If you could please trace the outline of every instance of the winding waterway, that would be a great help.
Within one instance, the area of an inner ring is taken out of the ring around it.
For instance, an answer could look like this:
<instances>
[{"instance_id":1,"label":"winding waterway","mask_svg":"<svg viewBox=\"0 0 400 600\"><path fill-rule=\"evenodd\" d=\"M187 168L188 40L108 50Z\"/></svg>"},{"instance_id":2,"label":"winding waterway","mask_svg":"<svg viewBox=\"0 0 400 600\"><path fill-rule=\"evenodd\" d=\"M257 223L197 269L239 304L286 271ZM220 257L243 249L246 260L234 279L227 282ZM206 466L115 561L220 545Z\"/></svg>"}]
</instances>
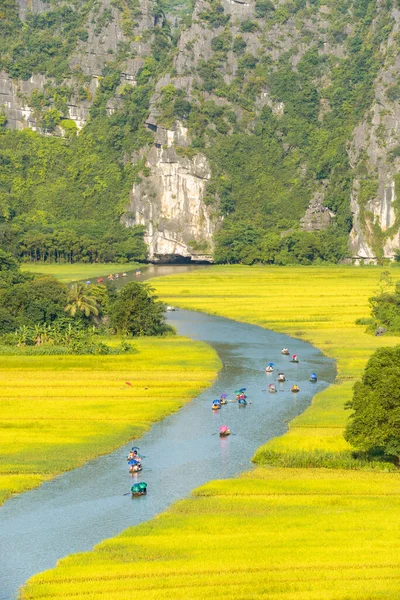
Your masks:
<instances>
[{"instance_id":1,"label":"winding waterway","mask_svg":"<svg viewBox=\"0 0 400 600\"><path fill-rule=\"evenodd\" d=\"M137 442L145 456L144 469L138 478L148 483L148 496L134 499L124 493L129 491L132 481L128 473L125 457L131 444L52 480L33 490L11 498L0 510L0 600L10 600L16 598L19 586L34 574L54 566L60 558L75 552L88 550L105 538L114 536L127 527L147 520L164 510L173 502L188 495L192 489L212 479L229 478L251 468L250 460L256 449L270 438L281 434L287 429L287 422L305 410L315 393L334 381L336 365L309 344L254 326L200 313L180 310L169 314L169 320L180 334L209 343L219 354L223 367L215 384L181 410L157 424ZM211 401L225 391L233 398L234 389L247 387L249 405L243 409L231 402L215 414L211 409ZM264 391L276 376L265 374L265 366L270 360L285 372L287 380L275 395ZM285 346L299 355L300 364L292 364L280 351ZM235 435L221 440L216 434L223 423L229 426ZM308 383L310 371L318 372L318 384ZM294 394L289 391L292 383L299 383L302 392Z\"/></svg>"}]
</instances>

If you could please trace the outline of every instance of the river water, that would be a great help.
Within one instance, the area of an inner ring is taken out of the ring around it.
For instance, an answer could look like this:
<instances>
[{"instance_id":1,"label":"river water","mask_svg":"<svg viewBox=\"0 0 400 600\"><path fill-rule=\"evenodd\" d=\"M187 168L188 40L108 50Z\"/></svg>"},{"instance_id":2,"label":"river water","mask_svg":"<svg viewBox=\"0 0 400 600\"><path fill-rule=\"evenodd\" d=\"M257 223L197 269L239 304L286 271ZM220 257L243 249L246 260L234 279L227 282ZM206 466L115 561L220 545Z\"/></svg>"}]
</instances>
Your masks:
<instances>
[{"instance_id":1,"label":"river water","mask_svg":"<svg viewBox=\"0 0 400 600\"><path fill-rule=\"evenodd\" d=\"M257 448L271 438L282 434L287 428L287 422L305 410L315 393L327 387L335 378L335 364L309 344L254 326L196 312L181 310L168 314L169 322L177 328L180 334L209 343L219 354L223 367L215 384L179 411L157 424L139 440L135 441L145 456L143 472L137 478L148 483L148 496L132 499L127 493L132 485L125 458L132 442L109 455L99 458L78 469L64 474L31 491L16 496L7 501L0 510L0 600L12 600L17 596L18 588L32 575L55 566L60 558L75 552L89 550L97 543L120 532L129 526L141 523L164 511L171 503L188 495L193 488L213 479L229 478L251 468L251 458ZM223 392L234 399L234 390L246 386L249 404L243 408L232 402L215 413L211 408L211 402ZM275 395L264 391L273 380L279 367L286 373L287 380ZM280 351L285 346L300 357L300 364L292 364ZM227 424L235 435L222 439L217 434L220 425ZM275 374L265 374L265 367L271 360L276 366ZM318 372L319 382L311 385L308 380L311 371ZM298 383L302 391L297 394L290 393L292 383Z\"/></svg>"}]
</instances>

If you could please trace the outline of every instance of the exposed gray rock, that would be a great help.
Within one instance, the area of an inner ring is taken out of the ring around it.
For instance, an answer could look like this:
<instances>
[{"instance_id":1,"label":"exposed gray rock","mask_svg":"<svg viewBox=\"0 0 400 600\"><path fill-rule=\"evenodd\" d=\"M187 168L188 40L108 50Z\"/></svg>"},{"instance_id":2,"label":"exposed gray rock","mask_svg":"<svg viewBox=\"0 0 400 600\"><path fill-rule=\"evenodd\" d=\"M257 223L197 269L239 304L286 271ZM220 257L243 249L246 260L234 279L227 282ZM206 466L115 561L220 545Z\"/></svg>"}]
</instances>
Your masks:
<instances>
[{"instance_id":1,"label":"exposed gray rock","mask_svg":"<svg viewBox=\"0 0 400 600\"><path fill-rule=\"evenodd\" d=\"M212 262L213 237L218 224L218 219L204 202L206 184L212 174L206 158L202 153L190 158L180 155L176 151L176 147L186 147L188 143L187 130L178 122L173 130L157 127L155 144L147 154L147 165L151 170L151 175L133 187L130 204L122 220L128 226L140 223L146 227L145 240L149 248L149 258L154 261L190 259L194 261L205 261Z\"/></svg>"}]
</instances>

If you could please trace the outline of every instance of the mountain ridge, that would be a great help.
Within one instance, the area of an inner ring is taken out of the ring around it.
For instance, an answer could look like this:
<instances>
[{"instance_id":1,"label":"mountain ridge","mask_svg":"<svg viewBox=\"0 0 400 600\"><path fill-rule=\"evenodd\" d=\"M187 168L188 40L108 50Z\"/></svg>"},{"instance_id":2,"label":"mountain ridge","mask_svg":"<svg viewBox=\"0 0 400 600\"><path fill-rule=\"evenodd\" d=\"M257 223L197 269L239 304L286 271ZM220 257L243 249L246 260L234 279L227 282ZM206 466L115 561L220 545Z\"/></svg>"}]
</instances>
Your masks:
<instances>
[{"instance_id":1,"label":"mountain ridge","mask_svg":"<svg viewBox=\"0 0 400 600\"><path fill-rule=\"evenodd\" d=\"M288 2L215 0L186 3L126 0L28 2L7 0L5 18L17 25L1 56L0 97L4 98L5 127L38 129L42 134L58 136L71 145L97 129L97 146L111 144L117 169L131 171L120 191L112 219L130 225L143 225L152 260L164 257L209 259L212 254L218 262L274 262L279 263L352 260L378 261L394 257L400 242L396 184L400 185L400 140L397 131L400 116L398 39L400 13L397 1L347 0L297 0ZM32 58L21 50L38 39L43 44ZM205 185L197 175L199 162L206 171ZM112 130L110 137L101 130Z\"/></svg>"}]
</instances>

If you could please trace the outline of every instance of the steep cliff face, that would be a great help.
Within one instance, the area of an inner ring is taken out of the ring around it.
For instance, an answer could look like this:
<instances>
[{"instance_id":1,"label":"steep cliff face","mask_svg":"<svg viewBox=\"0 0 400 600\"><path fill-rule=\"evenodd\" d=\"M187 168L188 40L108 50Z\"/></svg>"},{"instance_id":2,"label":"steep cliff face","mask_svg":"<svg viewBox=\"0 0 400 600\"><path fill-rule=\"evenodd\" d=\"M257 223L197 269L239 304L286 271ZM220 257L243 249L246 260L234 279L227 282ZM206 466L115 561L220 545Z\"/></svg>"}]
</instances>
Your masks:
<instances>
[{"instance_id":1,"label":"steep cliff face","mask_svg":"<svg viewBox=\"0 0 400 600\"><path fill-rule=\"evenodd\" d=\"M111 124L104 139L121 171L128 163L135 170L136 182L126 198L126 206L115 206L115 215L127 226L144 225L151 260L210 260L217 244L219 260L232 262L273 261L286 265L290 257L305 263L318 259L333 261L351 257L373 261L393 257L400 244L400 89L398 44L400 11L397 0L198 0L192 4L185 0L59 0L53 3L42 0L11 0L6 31L13 30L0 58L0 99L9 129L33 129L43 134L67 138L91 127L100 142L106 116Z\"/></svg>"},{"instance_id":2,"label":"steep cliff face","mask_svg":"<svg viewBox=\"0 0 400 600\"><path fill-rule=\"evenodd\" d=\"M188 146L187 130L178 122L173 130L156 127L155 144L146 155L146 165L150 170L150 174L133 187L130 204L127 212L123 217L123 222L128 226L134 224L144 225L146 229L145 240L149 249L149 259L158 262L173 262L187 259L197 262L211 262L214 248L213 240L219 219L204 202L206 185L211 175L210 167L205 156L199 153L194 155L185 156Z\"/></svg>"},{"instance_id":3,"label":"steep cliff face","mask_svg":"<svg viewBox=\"0 0 400 600\"><path fill-rule=\"evenodd\" d=\"M400 58L397 52L398 35L400 28L400 10L392 7L393 27L387 42L382 49L384 62L374 83L374 95L371 108L364 119L355 129L349 153L352 167L355 174L351 199L351 206L354 217L353 226L350 236L350 245L351 255L357 259L369 262L375 262L383 257L392 258L400 247L400 206L399 202L400 192L400 90L399 86Z\"/></svg>"}]
</instances>

